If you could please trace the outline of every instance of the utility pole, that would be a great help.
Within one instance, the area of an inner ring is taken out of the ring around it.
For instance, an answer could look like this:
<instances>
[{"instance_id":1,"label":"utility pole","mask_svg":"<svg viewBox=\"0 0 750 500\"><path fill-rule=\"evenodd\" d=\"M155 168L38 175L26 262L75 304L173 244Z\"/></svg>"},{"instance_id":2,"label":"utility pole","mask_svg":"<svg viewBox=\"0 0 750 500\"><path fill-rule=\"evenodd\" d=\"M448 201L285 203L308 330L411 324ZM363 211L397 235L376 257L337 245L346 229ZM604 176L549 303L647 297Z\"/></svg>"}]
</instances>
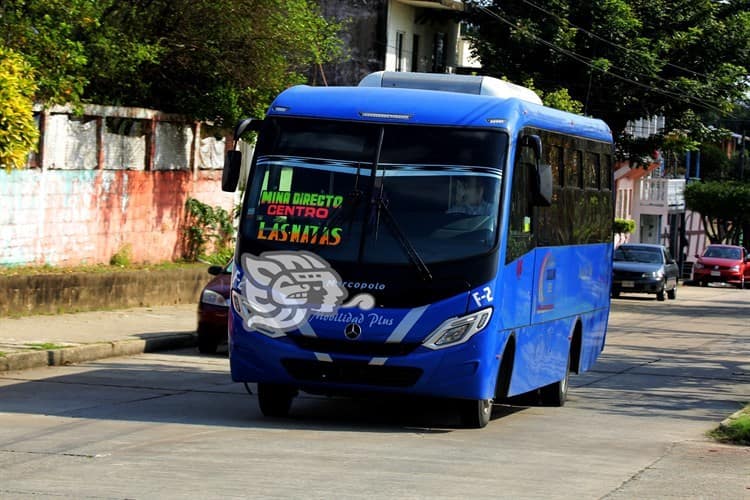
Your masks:
<instances>
[{"instance_id":1,"label":"utility pole","mask_svg":"<svg viewBox=\"0 0 750 500\"><path fill-rule=\"evenodd\" d=\"M745 130L743 128L741 138L739 166L739 176L740 181L744 180L745 155Z\"/></svg>"}]
</instances>

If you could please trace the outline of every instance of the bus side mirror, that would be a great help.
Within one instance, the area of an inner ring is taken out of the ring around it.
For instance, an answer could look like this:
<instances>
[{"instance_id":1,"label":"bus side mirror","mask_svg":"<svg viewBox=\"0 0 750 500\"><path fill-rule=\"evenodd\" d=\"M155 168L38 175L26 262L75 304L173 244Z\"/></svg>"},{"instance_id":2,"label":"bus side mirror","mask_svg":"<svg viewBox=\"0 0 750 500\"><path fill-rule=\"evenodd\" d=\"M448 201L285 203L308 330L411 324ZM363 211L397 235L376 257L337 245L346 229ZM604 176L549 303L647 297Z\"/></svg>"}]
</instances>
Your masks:
<instances>
[{"instance_id":1,"label":"bus side mirror","mask_svg":"<svg viewBox=\"0 0 750 500\"><path fill-rule=\"evenodd\" d=\"M222 190L228 192L234 192L237 187L240 175L242 154L241 151L231 150L226 152L222 175Z\"/></svg>"},{"instance_id":2,"label":"bus side mirror","mask_svg":"<svg viewBox=\"0 0 750 500\"><path fill-rule=\"evenodd\" d=\"M240 121L235 128L233 136L233 145L231 150L226 153L222 175L222 190L228 192L234 192L237 187L241 170L242 158L242 153L236 150L239 139L248 130L259 132L263 124L263 120L252 118L247 118Z\"/></svg>"},{"instance_id":3,"label":"bus side mirror","mask_svg":"<svg viewBox=\"0 0 750 500\"><path fill-rule=\"evenodd\" d=\"M542 164L540 163L537 168L537 174L538 176L536 190L534 194L534 205L536 206L547 207L552 205L553 187L552 166L548 164Z\"/></svg>"}]
</instances>

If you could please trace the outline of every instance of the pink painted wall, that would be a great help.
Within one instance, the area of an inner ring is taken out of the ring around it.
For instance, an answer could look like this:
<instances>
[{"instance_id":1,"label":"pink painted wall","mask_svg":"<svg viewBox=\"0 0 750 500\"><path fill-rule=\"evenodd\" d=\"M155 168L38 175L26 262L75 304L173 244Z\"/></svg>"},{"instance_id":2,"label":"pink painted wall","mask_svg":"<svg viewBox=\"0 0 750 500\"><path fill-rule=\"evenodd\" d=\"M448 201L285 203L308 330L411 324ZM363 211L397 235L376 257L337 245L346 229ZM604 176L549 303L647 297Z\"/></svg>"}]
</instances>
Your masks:
<instances>
[{"instance_id":1,"label":"pink painted wall","mask_svg":"<svg viewBox=\"0 0 750 500\"><path fill-rule=\"evenodd\" d=\"M0 265L38 265L47 264L60 266L105 263L125 245L131 246L132 261L153 263L181 258L181 241L184 224L186 198L192 197L214 206L219 205L231 212L234 202L233 194L222 192L220 186L221 170L195 170L145 171L123 170L56 170L29 169L17 171L0 171Z\"/></svg>"}]
</instances>

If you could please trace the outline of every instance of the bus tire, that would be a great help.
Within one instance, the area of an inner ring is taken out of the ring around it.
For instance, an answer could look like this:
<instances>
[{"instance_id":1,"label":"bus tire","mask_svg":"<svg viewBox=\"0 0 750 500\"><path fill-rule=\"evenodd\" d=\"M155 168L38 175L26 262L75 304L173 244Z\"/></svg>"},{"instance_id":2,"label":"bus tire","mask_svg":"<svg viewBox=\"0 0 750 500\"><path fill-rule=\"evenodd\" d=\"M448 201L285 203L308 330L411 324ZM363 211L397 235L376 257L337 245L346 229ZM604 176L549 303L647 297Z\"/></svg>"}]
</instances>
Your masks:
<instances>
[{"instance_id":1,"label":"bus tire","mask_svg":"<svg viewBox=\"0 0 750 500\"><path fill-rule=\"evenodd\" d=\"M459 400L459 406L462 426L469 428L484 428L490 421L492 413L493 403L493 399L481 399L477 400Z\"/></svg>"},{"instance_id":2,"label":"bus tire","mask_svg":"<svg viewBox=\"0 0 750 500\"><path fill-rule=\"evenodd\" d=\"M565 376L559 381L540 388L541 404L547 406L562 407L566 401L569 383L570 367L570 356L566 364Z\"/></svg>"},{"instance_id":3,"label":"bus tire","mask_svg":"<svg viewBox=\"0 0 750 500\"><path fill-rule=\"evenodd\" d=\"M286 417L289 413L293 399L297 394L296 390L287 386L276 384L258 383L258 398L260 410L265 417Z\"/></svg>"}]
</instances>

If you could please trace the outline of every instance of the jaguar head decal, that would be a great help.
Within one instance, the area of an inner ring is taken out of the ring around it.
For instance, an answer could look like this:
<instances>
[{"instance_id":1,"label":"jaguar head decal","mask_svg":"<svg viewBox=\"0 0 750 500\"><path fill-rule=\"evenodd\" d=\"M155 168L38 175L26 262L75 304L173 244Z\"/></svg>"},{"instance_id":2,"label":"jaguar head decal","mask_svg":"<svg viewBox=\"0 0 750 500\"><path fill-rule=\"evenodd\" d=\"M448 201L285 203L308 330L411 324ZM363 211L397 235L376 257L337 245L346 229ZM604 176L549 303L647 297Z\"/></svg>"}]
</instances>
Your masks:
<instances>
[{"instance_id":1,"label":"jaguar head decal","mask_svg":"<svg viewBox=\"0 0 750 500\"><path fill-rule=\"evenodd\" d=\"M240 256L245 275L240 287L243 300L247 307L247 317L243 315L247 328L284 332L297 328L312 314L335 314L339 307L347 307L358 306L362 309L371 309L374 305L374 298L367 294L359 294L346 304L342 304L348 294L339 276L324 259L310 252L301 251L293 252L277 251L279 252L266 252L258 256L247 254Z\"/></svg>"}]
</instances>

